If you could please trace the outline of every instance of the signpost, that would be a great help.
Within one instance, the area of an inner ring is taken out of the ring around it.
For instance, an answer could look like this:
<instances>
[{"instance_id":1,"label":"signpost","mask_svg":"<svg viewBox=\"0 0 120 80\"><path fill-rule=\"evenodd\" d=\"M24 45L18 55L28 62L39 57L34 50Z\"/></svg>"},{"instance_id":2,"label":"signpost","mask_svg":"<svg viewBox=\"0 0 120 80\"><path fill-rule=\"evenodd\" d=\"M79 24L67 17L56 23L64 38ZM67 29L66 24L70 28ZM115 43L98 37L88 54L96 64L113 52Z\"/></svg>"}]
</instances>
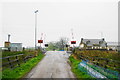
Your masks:
<instances>
[{"instance_id":1,"label":"signpost","mask_svg":"<svg viewBox=\"0 0 120 80\"><path fill-rule=\"evenodd\" d=\"M76 41L74 41L73 29L71 29L72 37L71 44L73 44L73 48L75 43L76 45Z\"/></svg>"},{"instance_id":2,"label":"signpost","mask_svg":"<svg viewBox=\"0 0 120 80\"><path fill-rule=\"evenodd\" d=\"M43 43L43 40L38 40L38 43L40 43L40 49L41 47L41 43Z\"/></svg>"}]
</instances>

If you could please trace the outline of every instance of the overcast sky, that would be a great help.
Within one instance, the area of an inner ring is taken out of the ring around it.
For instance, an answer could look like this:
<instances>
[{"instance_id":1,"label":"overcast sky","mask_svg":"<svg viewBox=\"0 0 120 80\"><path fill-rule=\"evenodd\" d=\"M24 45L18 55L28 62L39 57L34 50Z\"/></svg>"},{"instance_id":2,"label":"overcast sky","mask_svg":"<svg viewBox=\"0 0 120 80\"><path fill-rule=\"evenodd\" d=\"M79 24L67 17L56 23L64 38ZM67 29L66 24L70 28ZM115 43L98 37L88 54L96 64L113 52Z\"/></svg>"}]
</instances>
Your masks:
<instances>
[{"instance_id":1,"label":"overcast sky","mask_svg":"<svg viewBox=\"0 0 120 80\"><path fill-rule=\"evenodd\" d=\"M68 37L71 41L71 29L73 29L75 39L77 42L77 46L80 42L81 38L94 39L99 39L102 37L101 34L102 33L106 41L114 42L118 41L118 4L117 0L84 0L86 1L82 0L78 1L79 0L68 0L62 1L64 0L58 1L53 0L49 1L48 0L42 1L44 0L39 1L35 0L27 1L19 0L18 2L13 0L9 1L9 2L6 0L0 4L0 13L2 13L0 16L1 18L2 16L0 23L1 28L0 31L0 37L2 37L2 40L0 40L0 46L4 46L4 41L7 41L7 35L10 34L11 34L11 39L9 40L13 43L17 42L22 43L23 43L23 46L34 46L34 36L35 30L34 32L35 24L35 15L34 11L37 10L39 10L37 18L38 18L37 31L37 40L40 39L41 35L41 33L46 34L45 41L47 42L51 41L55 41L59 40L60 37Z\"/></svg>"}]
</instances>

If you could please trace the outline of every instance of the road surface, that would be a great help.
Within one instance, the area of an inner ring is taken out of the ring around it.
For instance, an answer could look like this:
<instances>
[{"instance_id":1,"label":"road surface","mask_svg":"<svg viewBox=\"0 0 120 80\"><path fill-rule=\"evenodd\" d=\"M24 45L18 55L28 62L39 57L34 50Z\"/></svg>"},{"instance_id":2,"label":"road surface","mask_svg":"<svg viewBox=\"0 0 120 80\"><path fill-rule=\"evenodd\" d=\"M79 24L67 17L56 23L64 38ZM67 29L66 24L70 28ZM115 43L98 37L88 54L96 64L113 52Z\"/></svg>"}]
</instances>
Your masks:
<instances>
[{"instance_id":1,"label":"road surface","mask_svg":"<svg viewBox=\"0 0 120 80\"><path fill-rule=\"evenodd\" d=\"M64 51L48 51L45 53L46 55L41 62L39 62L37 66L30 71L26 77L27 78L29 79L34 78L74 78L74 76L70 69L72 68L70 66L67 62L69 55L70 54L68 54Z\"/></svg>"}]
</instances>

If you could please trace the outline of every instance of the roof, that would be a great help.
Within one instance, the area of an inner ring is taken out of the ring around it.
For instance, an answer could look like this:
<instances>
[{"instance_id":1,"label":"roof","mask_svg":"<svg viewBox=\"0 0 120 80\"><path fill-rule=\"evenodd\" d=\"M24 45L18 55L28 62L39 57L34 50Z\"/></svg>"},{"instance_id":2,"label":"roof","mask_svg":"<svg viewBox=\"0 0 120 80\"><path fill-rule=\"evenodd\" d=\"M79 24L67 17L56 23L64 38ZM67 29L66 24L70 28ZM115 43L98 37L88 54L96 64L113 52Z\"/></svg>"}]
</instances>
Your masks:
<instances>
[{"instance_id":1,"label":"roof","mask_svg":"<svg viewBox=\"0 0 120 80\"><path fill-rule=\"evenodd\" d=\"M82 42L86 44L88 46L99 45L103 47L107 46L106 45L106 41L105 41L102 39L83 39ZM101 44L99 43L102 42Z\"/></svg>"},{"instance_id":2,"label":"roof","mask_svg":"<svg viewBox=\"0 0 120 80\"><path fill-rule=\"evenodd\" d=\"M11 42L10 47L22 47L22 43L12 43Z\"/></svg>"},{"instance_id":3,"label":"roof","mask_svg":"<svg viewBox=\"0 0 120 80\"><path fill-rule=\"evenodd\" d=\"M88 41L90 41L90 43L97 44L99 44L100 41L104 41L101 39L83 39L83 42L86 43Z\"/></svg>"},{"instance_id":4,"label":"roof","mask_svg":"<svg viewBox=\"0 0 120 80\"><path fill-rule=\"evenodd\" d=\"M107 45L112 45L117 46L118 44L118 42L107 42Z\"/></svg>"},{"instance_id":5,"label":"roof","mask_svg":"<svg viewBox=\"0 0 120 80\"><path fill-rule=\"evenodd\" d=\"M21 43L10 43L13 44L23 44Z\"/></svg>"}]
</instances>

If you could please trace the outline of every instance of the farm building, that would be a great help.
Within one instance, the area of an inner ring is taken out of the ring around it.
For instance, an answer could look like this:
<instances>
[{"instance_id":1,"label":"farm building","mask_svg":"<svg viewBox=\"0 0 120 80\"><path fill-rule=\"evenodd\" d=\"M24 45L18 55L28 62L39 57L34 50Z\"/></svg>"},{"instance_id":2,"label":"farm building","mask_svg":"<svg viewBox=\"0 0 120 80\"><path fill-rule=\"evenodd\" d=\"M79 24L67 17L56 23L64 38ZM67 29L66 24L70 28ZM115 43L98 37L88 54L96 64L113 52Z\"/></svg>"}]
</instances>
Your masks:
<instances>
[{"instance_id":1,"label":"farm building","mask_svg":"<svg viewBox=\"0 0 120 80\"><path fill-rule=\"evenodd\" d=\"M10 51L22 51L22 43L10 43Z\"/></svg>"},{"instance_id":2,"label":"farm building","mask_svg":"<svg viewBox=\"0 0 120 80\"><path fill-rule=\"evenodd\" d=\"M107 43L104 38L102 39L85 39L81 38L81 41L79 47L81 49L107 49Z\"/></svg>"},{"instance_id":3,"label":"farm building","mask_svg":"<svg viewBox=\"0 0 120 80\"><path fill-rule=\"evenodd\" d=\"M119 47L118 42L107 42L108 47L106 48L109 50L114 50L118 51Z\"/></svg>"}]
</instances>

